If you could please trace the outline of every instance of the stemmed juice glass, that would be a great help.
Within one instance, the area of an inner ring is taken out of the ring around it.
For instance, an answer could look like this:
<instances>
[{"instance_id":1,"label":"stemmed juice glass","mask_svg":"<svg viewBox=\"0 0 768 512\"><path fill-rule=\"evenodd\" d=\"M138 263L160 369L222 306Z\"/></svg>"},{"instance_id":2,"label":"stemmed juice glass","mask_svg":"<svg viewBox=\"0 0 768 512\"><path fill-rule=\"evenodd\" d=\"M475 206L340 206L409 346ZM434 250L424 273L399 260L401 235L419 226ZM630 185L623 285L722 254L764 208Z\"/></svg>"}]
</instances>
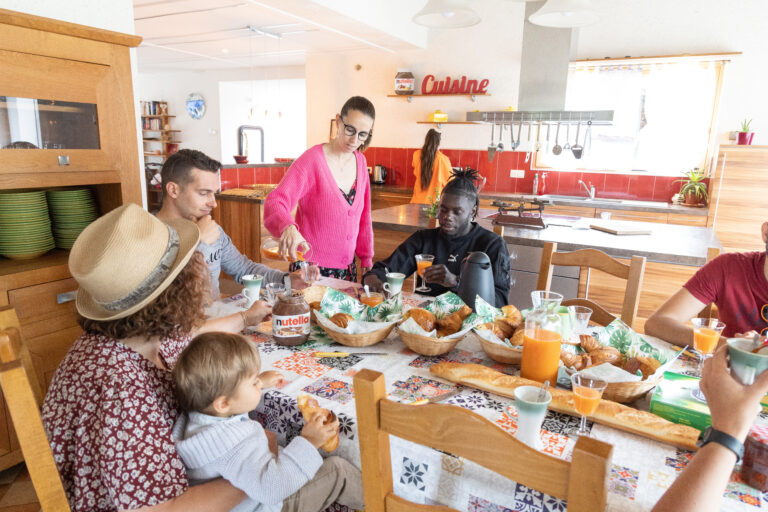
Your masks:
<instances>
[{"instance_id":1,"label":"stemmed juice glass","mask_svg":"<svg viewBox=\"0 0 768 512\"><path fill-rule=\"evenodd\" d=\"M580 426L574 434L580 436L589 436L589 432L586 425L587 416L593 415L599 405L603 392L607 385L606 381L589 377L579 373L575 373L571 376L571 380L575 409L581 416Z\"/></svg>"},{"instance_id":2,"label":"stemmed juice glass","mask_svg":"<svg viewBox=\"0 0 768 512\"><path fill-rule=\"evenodd\" d=\"M421 276L422 283L420 287L414 289L414 291L423 292L429 292L432 290L426 286L426 283L424 279L424 270L428 267L432 265L434 260L434 255L426 254L416 254L415 258L417 265L417 273L420 278ZM416 276L414 276L414 287L416 283Z\"/></svg>"},{"instance_id":3,"label":"stemmed juice glass","mask_svg":"<svg viewBox=\"0 0 768 512\"><path fill-rule=\"evenodd\" d=\"M693 318L691 321L694 327L694 349L698 352L699 358L698 371L701 373L704 361L711 356L717 346L720 336L726 324L714 318Z\"/></svg>"}]
</instances>

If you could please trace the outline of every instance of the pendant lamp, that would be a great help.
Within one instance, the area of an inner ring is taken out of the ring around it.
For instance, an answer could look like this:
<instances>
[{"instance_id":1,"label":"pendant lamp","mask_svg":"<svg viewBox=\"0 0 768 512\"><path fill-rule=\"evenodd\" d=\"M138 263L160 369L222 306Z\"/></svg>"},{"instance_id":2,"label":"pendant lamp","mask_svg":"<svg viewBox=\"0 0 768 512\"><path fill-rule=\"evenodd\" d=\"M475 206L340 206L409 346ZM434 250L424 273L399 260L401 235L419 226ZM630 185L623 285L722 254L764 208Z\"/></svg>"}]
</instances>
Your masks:
<instances>
[{"instance_id":1,"label":"pendant lamp","mask_svg":"<svg viewBox=\"0 0 768 512\"><path fill-rule=\"evenodd\" d=\"M557 28L568 28L581 27L593 24L599 21L599 17L590 0L548 0L545 4L528 18L531 23L542 26Z\"/></svg>"},{"instance_id":2,"label":"pendant lamp","mask_svg":"<svg viewBox=\"0 0 768 512\"><path fill-rule=\"evenodd\" d=\"M472 26L478 24L481 20L480 16L469 6L467 0L429 0L423 9L413 16L412 20L417 24L433 28L462 28Z\"/></svg>"}]
</instances>

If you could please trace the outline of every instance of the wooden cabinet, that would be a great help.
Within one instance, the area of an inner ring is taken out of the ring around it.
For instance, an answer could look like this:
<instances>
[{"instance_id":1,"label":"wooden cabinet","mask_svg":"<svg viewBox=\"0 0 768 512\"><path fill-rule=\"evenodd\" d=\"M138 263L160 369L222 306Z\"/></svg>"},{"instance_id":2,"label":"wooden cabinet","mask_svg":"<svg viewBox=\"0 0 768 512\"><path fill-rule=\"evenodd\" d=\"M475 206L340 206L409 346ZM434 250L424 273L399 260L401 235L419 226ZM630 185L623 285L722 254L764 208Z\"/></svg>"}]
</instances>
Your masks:
<instances>
[{"instance_id":1,"label":"wooden cabinet","mask_svg":"<svg viewBox=\"0 0 768 512\"><path fill-rule=\"evenodd\" d=\"M667 224L674 224L701 227L707 227L707 215L695 215L669 212L667 220Z\"/></svg>"},{"instance_id":2,"label":"wooden cabinet","mask_svg":"<svg viewBox=\"0 0 768 512\"><path fill-rule=\"evenodd\" d=\"M591 218L595 217L595 208L557 205L546 205L544 208L544 214L551 214L569 216L573 216Z\"/></svg>"},{"instance_id":3,"label":"wooden cabinet","mask_svg":"<svg viewBox=\"0 0 768 512\"><path fill-rule=\"evenodd\" d=\"M768 166L768 146L739 146L726 145L721 146L714 176L710 181L711 187L708 225L714 229L726 252L761 251L766 249L761 237L761 225L768 220L768 181L765 177Z\"/></svg>"},{"instance_id":4,"label":"wooden cabinet","mask_svg":"<svg viewBox=\"0 0 768 512\"><path fill-rule=\"evenodd\" d=\"M141 38L28 15L0 9L0 97L0 147L28 148L0 150L0 190L73 186L92 188L101 214L127 202L141 203L140 179L142 175L139 160L129 49L139 44ZM67 268L68 251L56 249L40 257L29 260L13 260L0 257L0 306L10 305L16 309L25 339L32 354L39 383L46 389L59 362L81 330L77 324L73 292L77 287ZM0 470L23 459L3 404L0 404ZM25 111L34 113L25 122L30 129L20 129L19 115Z\"/></svg>"},{"instance_id":5,"label":"wooden cabinet","mask_svg":"<svg viewBox=\"0 0 768 512\"><path fill-rule=\"evenodd\" d=\"M411 203L410 202L412 195L412 191L404 192L398 192L378 191L372 188L371 193L371 209L374 210Z\"/></svg>"},{"instance_id":6,"label":"wooden cabinet","mask_svg":"<svg viewBox=\"0 0 768 512\"><path fill-rule=\"evenodd\" d=\"M610 218L613 220L660 223L667 224L667 212L650 212L630 210L615 210L603 208L597 208L594 216L600 218L602 213L610 213Z\"/></svg>"}]
</instances>

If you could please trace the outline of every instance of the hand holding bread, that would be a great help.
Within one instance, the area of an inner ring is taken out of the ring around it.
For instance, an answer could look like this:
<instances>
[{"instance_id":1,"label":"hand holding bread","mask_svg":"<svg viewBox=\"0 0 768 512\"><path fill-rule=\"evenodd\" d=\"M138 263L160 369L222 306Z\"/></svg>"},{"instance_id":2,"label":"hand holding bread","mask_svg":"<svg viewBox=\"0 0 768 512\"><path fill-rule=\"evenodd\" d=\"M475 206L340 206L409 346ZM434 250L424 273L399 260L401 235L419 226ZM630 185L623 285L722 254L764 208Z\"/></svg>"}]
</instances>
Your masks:
<instances>
[{"instance_id":1,"label":"hand holding bread","mask_svg":"<svg viewBox=\"0 0 768 512\"><path fill-rule=\"evenodd\" d=\"M327 452L332 452L338 447L339 443L338 429L339 424L335 414L331 411L320 407L317 401L307 395L300 395L297 399L298 407L305 421L305 425L302 431L302 436L304 437L317 448L321 448Z\"/></svg>"}]
</instances>

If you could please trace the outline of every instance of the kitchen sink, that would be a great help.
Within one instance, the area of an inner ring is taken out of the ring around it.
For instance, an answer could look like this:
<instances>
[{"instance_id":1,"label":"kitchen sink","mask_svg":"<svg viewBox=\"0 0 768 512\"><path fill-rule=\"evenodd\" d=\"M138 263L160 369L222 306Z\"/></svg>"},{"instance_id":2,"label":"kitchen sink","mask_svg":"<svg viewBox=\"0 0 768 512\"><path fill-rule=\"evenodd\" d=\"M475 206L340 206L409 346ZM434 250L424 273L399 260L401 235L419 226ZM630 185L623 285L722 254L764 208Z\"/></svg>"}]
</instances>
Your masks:
<instances>
[{"instance_id":1,"label":"kitchen sink","mask_svg":"<svg viewBox=\"0 0 768 512\"><path fill-rule=\"evenodd\" d=\"M626 202L622 199L600 198L590 199L589 197L585 196L555 195L557 194L547 194L541 196L541 199L558 200L578 201L591 202L602 202L621 203Z\"/></svg>"}]
</instances>

